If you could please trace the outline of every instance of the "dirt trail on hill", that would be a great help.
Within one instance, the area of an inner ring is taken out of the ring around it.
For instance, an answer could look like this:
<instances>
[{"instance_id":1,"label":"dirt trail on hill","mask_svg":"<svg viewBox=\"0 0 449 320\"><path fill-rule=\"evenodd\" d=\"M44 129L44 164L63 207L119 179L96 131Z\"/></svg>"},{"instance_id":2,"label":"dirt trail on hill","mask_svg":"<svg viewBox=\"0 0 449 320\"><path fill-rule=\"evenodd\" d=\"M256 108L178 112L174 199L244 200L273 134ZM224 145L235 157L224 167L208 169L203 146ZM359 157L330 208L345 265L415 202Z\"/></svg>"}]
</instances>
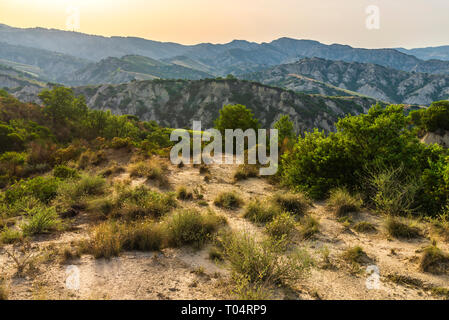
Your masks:
<instances>
[{"instance_id":1,"label":"dirt trail on hill","mask_svg":"<svg viewBox=\"0 0 449 320\"><path fill-rule=\"evenodd\" d=\"M128 252L109 260L101 259L97 260L87 254L70 262L79 270L80 285L78 290L71 290L66 287L68 265L53 261L37 263L36 269L23 277L15 276L15 265L4 252L0 253L0 271L9 278L8 283L11 299L232 299L229 283L230 272L225 265L212 262L208 257L209 246L199 251L188 247L177 249L165 249L160 252ZM427 238L410 241L401 241L388 238L383 229L382 217L365 212L353 217L354 221L369 221L375 225L379 232L368 234L358 233L342 224L331 213L326 211L323 203L316 203L310 213L320 220L320 233L310 240L305 241L295 238L295 246L308 249L318 263L307 276L294 285L293 292L276 291L274 298L283 299L433 299L429 285L444 287L449 286L449 275L433 275L420 272L418 266L419 250L431 243ZM252 223L242 217L244 209L233 211L223 210L214 206L213 201L218 194L225 191L236 191L246 203L253 199L261 199L272 195L279 190L262 178L252 178L235 184L232 179L236 165L213 164L209 167L211 180L207 183L197 167L188 164L181 168L169 164L169 180L173 191L180 185L199 190L211 209L227 218L230 229L248 232L258 239L265 237L263 228ZM69 246L75 241L89 237L89 227L94 224L84 212L74 220L75 229L61 234L41 236L33 241L33 252L42 256L46 248L53 247ZM356 269L340 257L348 247L361 246L366 252L371 262ZM365 272L369 265L378 268L380 277L377 288L369 289L366 282L370 275ZM425 285L417 286L394 283L388 279L389 275L401 275L420 281ZM206 210L196 201L181 201L182 207ZM329 264L324 267L321 261L324 248L329 251ZM110 179L121 180L131 179L128 172ZM132 186L146 184L145 179L133 179ZM439 246L445 251L449 249L447 243L440 242ZM122 166L130 159L123 157ZM6 250L12 250L10 246L6 246ZM153 189L157 186L149 184Z\"/></svg>"}]
</instances>

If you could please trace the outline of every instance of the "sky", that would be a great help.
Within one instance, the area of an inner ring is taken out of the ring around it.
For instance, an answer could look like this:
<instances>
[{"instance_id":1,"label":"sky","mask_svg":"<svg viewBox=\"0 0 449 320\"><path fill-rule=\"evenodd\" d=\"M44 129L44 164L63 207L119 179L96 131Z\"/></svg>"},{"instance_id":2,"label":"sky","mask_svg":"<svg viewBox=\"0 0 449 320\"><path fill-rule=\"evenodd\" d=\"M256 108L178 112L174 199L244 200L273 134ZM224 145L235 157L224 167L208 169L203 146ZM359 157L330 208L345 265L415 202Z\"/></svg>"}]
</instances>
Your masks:
<instances>
[{"instance_id":1,"label":"sky","mask_svg":"<svg viewBox=\"0 0 449 320\"><path fill-rule=\"evenodd\" d=\"M207 42L214 43L226 43L236 39L257 42L268 42L281 37L289 37L299 39L313 39L327 44L338 43L367 48L402 47L409 48L430 46L449 45L449 0L444 0L0 0L0 23L16 27L41 27L77 31L90 34L109 36L135 36L153 40L191 44Z\"/></svg>"}]
</instances>

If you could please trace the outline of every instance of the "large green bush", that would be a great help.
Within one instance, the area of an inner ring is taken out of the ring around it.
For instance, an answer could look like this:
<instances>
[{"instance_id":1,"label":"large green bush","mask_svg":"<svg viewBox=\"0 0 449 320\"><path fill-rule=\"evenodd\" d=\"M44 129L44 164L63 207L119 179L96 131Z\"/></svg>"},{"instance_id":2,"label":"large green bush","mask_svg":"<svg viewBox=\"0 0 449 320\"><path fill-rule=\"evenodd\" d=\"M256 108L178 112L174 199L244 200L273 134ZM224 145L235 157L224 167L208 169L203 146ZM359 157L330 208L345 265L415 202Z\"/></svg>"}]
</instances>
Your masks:
<instances>
[{"instance_id":1,"label":"large green bush","mask_svg":"<svg viewBox=\"0 0 449 320\"><path fill-rule=\"evenodd\" d=\"M449 130L449 101L438 101L433 103L432 103L430 107L426 109L417 110L410 113L410 119L413 124L427 131L434 132L438 130Z\"/></svg>"},{"instance_id":2,"label":"large green bush","mask_svg":"<svg viewBox=\"0 0 449 320\"><path fill-rule=\"evenodd\" d=\"M282 179L284 183L296 189L305 191L314 198L324 198L332 188L345 186L351 189L361 189L368 196L373 196L367 182L369 173L382 168L401 168L401 176L395 177L400 181L407 178L416 177L418 185L422 185L422 189L418 193L415 205L428 214L433 214L441 210L443 202L448 199L445 183L445 160L441 157L444 153L443 149L434 145L429 146L420 142L408 125L408 120L401 105L392 105L385 108L379 105L375 105L367 113L356 116L349 116L338 121L336 133L327 134L316 131L299 138L292 153L285 155L282 160ZM439 200L433 203L435 197Z\"/></svg>"}]
</instances>

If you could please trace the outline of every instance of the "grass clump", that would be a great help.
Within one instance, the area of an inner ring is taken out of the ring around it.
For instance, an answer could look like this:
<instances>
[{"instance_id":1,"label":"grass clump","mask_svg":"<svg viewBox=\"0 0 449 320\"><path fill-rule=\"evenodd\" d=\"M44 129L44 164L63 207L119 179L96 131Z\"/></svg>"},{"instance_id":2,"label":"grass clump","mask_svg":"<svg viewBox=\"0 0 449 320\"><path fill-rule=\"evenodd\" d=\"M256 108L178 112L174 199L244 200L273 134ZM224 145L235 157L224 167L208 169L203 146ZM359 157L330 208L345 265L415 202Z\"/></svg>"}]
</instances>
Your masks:
<instances>
[{"instance_id":1,"label":"grass clump","mask_svg":"<svg viewBox=\"0 0 449 320\"><path fill-rule=\"evenodd\" d=\"M49 207L39 206L32 209L27 212L27 218L25 223L22 227L23 233L26 235L30 235L46 233L53 231L59 230L62 226L62 222L59 217L56 211L55 207Z\"/></svg>"},{"instance_id":2,"label":"grass clump","mask_svg":"<svg viewBox=\"0 0 449 320\"><path fill-rule=\"evenodd\" d=\"M104 258L108 259L112 257L117 256L124 250L135 250L144 251L159 250L163 245L165 237L164 232L160 225L150 221L127 223L113 221L109 221L100 224L93 229L91 237L88 241L80 243L80 252L92 254L96 258Z\"/></svg>"},{"instance_id":3,"label":"grass clump","mask_svg":"<svg viewBox=\"0 0 449 320\"><path fill-rule=\"evenodd\" d=\"M194 196L192 191L188 190L185 186L181 186L176 190L177 199L186 201L187 200L193 200Z\"/></svg>"},{"instance_id":4,"label":"grass clump","mask_svg":"<svg viewBox=\"0 0 449 320\"><path fill-rule=\"evenodd\" d=\"M427 218L430 222L432 229L433 232L435 233L445 241L449 241L449 214L445 212L445 214L438 216L440 217L432 218Z\"/></svg>"},{"instance_id":5,"label":"grass clump","mask_svg":"<svg viewBox=\"0 0 449 320\"><path fill-rule=\"evenodd\" d=\"M424 249L423 252L420 263L420 268L423 272L427 272L437 274L446 273L449 269L449 255L437 247L433 245Z\"/></svg>"},{"instance_id":6,"label":"grass clump","mask_svg":"<svg viewBox=\"0 0 449 320\"><path fill-rule=\"evenodd\" d=\"M59 165L54 168L53 173L54 177L65 179L75 178L79 177L79 174L77 170L64 165Z\"/></svg>"},{"instance_id":7,"label":"grass clump","mask_svg":"<svg viewBox=\"0 0 449 320\"><path fill-rule=\"evenodd\" d=\"M23 240L23 233L18 230L6 227L1 233L0 231L0 243L7 244L12 244L20 241Z\"/></svg>"},{"instance_id":8,"label":"grass clump","mask_svg":"<svg viewBox=\"0 0 449 320\"><path fill-rule=\"evenodd\" d=\"M296 194L288 193L278 193L272 197L272 201L274 204L279 205L282 211L286 211L296 216L303 216L307 211L310 206L310 202L303 193L294 193Z\"/></svg>"},{"instance_id":9,"label":"grass clump","mask_svg":"<svg viewBox=\"0 0 449 320\"><path fill-rule=\"evenodd\" d=\"M239 165L239 166L234 173L233 176L234 181L240 181L245 180L249 178L254 178L259 176L259 169L257 165L243 164L241 165Z\"/></svg>"},{"instance_id":10,"label":"grass clump","mask_svg":"<svg viewBox=\"0 0 449 320\"><path fill-rule=\"evenodd\" d=\"M129 220L146 217L151 217L156 218L160 217L171 210L177 205L174 193L161 193L153 191L144 186L133 188L127 186L118 191L118 196L113 201L112 216L123 217Z\"/></svg>"},{"instance_id":11,"label":"grass clump","mask_svg":"<svg viewBox=\"0 0 449 320\"><path fill-rule=\"evenodd\" d=\"M330 196L327 202L327 208L334 213L337 217L341 217L346 215L349 213L355 213L360 211L363 201L357 196L353 196L344 188L338 188L330 191Z\"/></svg>"},{"instance_id":12,"label":"grass clump","mask_svg":"<svg viewBox=\"0 0 449 320\"><path fill-rule=\"evenodd\" d=\"M234 192L224 192L220 194L215 198L214 203L217 207L219 207L230 210L234 210L239 208L243 205L243 200Z\"/></svg>"},{"instance_id":13,"label":"grass clump","mask_svg":"<svg viewBox=\"0 0 449 320\"><path fill-rule=\"evenodd\" d=\"M345 261L356 264L362 264L366 262L368 257L361 246L356 246L355 247L349 248L344 252L342 256Z\"/></svg>"},{"instance_id":14,"label":"grass clump","mask_svg":"<svg viewBox=\"0 0 449 320\"><path fill-rule=\"evenodd\" d=\"M419 228L408 220L402 220L397 217L388 216L385 222L386 229L389 235L396 238L401 239L411 239L416 238L421 236L421 232Z\"/></svg>"},{"instance_id":15,"label":"grass clump","mask_svg":"<svg viewBox=\"0 0 449 320\"><path fill-rule=\"evenodd\" d=\"M300 219L300 226L301 224L300 233L302 238L307 240L308 239L312 238L315 234L319 233L320 224L318 219L317 219L310 215L306 215Z\"/></svg>"},{"instance_id":16,"label":"grass clump","mask_svg":"<svg viewBox=\"0 0 449 320\"><path fill-rule=\"evenodd\" d=\"M244 214L244 218L256 223L260 223L264 224L273 221L274 218L281 214L281 210L279 206L273 205L269 203L263 202L258 201L260 200L250 201L246 207Z\"/></svg>"},{"instance_id":17,"label":"grass clump","mask_svg":"<svg viewBox=\"0 0 449 320\"><path fill-rule=\"evenodd\" d=\"M357 223L353 226L353 229L358 232L366 233L370 233L378 231L375 225L367 221L362 221Z\"/></svg>"},{"instance_id":18,"label":"grass clump","mask_svg":"<svg viewBox=\"0 0 449 320\"><path fill-rule=\"evenodd\" d=\"M184 245L193 245L197 247L201 247L206 242L211 239L213 235L224 222L223 218L210 211L206 213L201 213L195 210L182 210L174 213L163 221L167 234L168 246L178 247Z\"/></svg>"},{"instance_id":19,"label":"grass clump","mask_svg":"<svg viewBox=\"0 0 449 320\"><path fill-rule=\"evenodd\" d=\"M275 284L287 282L291 280L296 280L314 263L310 256L306 251L298 251L287 256L283 256L279 254L281 250L279 243L271 241L256 242L249 234L224 234L221 243L225 257L229 260L233 273L247 277L248 282L252 284L269 283Z\"/></svg>"},{"instance_id":20,"label":"grass clump","mask_svg":"<svg viewBox=\"0 0 449 320\"><path fill-rule=\"evenodd\" d=\"M167 168L162 162L154 160L150 161L143 161L132 164L129 169L130 175L132 177L144 177L150 180L157 181L161 187L166 187L170 184L166 175Z\"/></svg>"},{"instance_id":21,"label":"grass clump","mask_svg":"<svg viewBox=\"0 0 449 320\"><path fill-rule=\"evenodd\" d=\"M84 198L91 196L100 196L106 194L106 180L99 176L94 176L83 174L80 179L73 179L67 180L60 184L57 192L58 194L57 198L55 199L55 203L59 208L66 209L75 205L83 205Z\"/></svg>"},{"instance_id":22,"label":"grass clump","mask_svg":"<svg viewBox=\"0 0 449 320\"><path fill-rule=\"evenodd\" d=\"M269 236L276 240L288 239L291 235L295 228L295 220L288 212L284 212L274 218L270 223L266 225L265 229Z\"/></svg>"}]
</instances>

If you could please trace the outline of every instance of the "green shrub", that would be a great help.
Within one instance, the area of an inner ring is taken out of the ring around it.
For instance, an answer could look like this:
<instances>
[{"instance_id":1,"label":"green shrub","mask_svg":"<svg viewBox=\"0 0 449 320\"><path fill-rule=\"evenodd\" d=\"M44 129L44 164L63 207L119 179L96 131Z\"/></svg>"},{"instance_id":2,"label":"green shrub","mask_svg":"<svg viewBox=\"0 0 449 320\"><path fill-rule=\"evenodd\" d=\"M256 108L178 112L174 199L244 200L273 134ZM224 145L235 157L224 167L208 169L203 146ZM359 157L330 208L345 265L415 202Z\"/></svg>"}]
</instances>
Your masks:
<instances>
[{"instance_id":1,"label":"green shrub","mask_svg":"<svg viewBox=\"0 0 449 320\"><path fill-rule=\"evenodd\" d=\"M11 228L6 228L1 231L0 234L0 243L7 244L11 244L22 240L24 238L23 237L22 233L18 230L10 229Z\"/></svg>"},{"instance_id":2,"label":"green shrub","mask_svg":"<svg viewBox=\"0 0 449 320\"><path fill-rule=\"evenodd\" d=\"M288 212L284 212L274 218L273 221L266 225L265 231L274 239L277 240L288 239L291 235L295 228L295 220Z\"/></svg>"},{"instance_id":3,"label":"green shrub","mask_svg":"<svg viewBox=\"0 0 449 320\"><path fill-rule=\"evenodd\" d=\"M402 221L398 218L389 216L386 220L385 223L388 234L394 237L399 239L403 238L410 239L420 237L421 233L419 228L410 222L406 220Z\"/></svg>"},{"instance_id":4,"label":"green shrub","mask_svg":"<svg viewBox=\"0 0 449 320\"><path fill-rule=\"evenodd\" d=\"M430 107L416 111L410 112L410 118L412 123L423 129L427 131L434 132L440 130L449 130L449 102L444 100L442 101L433 102Z\"/></svg>"},{"instance_id":5,"label":"green shrub","mask_svg":"<svg viewBox=\"0 0 449 320\"><path fill-rule=\"evenodd\" d=\"M247 206L244 213L244 218L256 223L266 223L270 222L282 212L279 206L259 201L260 200L250 201Z\"/></svg>"},{"instance_id":6,"label":"green shrub","mask_svg":"<svg viewBox=\"0 0 449 320\"><path fill-rule=\"evenodd\" d=\"M234 273L246 276L250 283L284 283L291 280L297 280L313 263L313 261L306 251L298 251L283 258L279 253L281 249L279 244L271 241L257 242L248 234L225 234L221 240L221 244L223 248L225 256L230 262L231 268Z\"/></svg>"},{"instance_id":7,"label":"green shrub","mask_svg":"<svg viewBox=\"0 0 449 320\"><path fill-rule=\"evenodd\" d=\"M190 244L199 247L210 239L224 221L223 219L212 212L205 213L201 213L195 210L182 210L174 213L163 221L167 232L168 242L170 246L178 247L183 245Z\"/></svg>"},{"instance_id":8,"label":"green shrub","mask_svg":"<svg viewBox=\"0 0 449 320\"><path fill-rule=\"evenodd\" d=\"M27 180L22 180L9 187L5 192L5 200L11 204L17 201L22 198L27 197L34 197L38 199L44 203L48 203L56 197L58 188L60 182L59 179L52 177L38 177Z\"/></svg>"},{"instance_id":9,"label":"green shrub","mask_svg":"<svg viewBox=\"0 0 449 320\"><path fill-rule=\"evenodd\" d=\"M327 134L316 131L298 139L293 151L283 156L281 164L283 182L293 188L305 191L314 198L321 199L327 196L329 190L341 186L346 186L351 190L364 185L364 176L374 168L393 168L404 167L404 177L420 175L429 165L429 158L435 156L434 147L422 144L408 127L408 122L405 116L403 106L394 105L384 108L380 105L375 105L367 113L356 116L350 116L340 119L337 124L337 132Z\"/></svg>"},{"instance_id":10,"label":"green shrub","mask_svg":"<svg viewBox=\"0 0 449 320\"><path fill-rule=\"evenodd\" d=\"M374 196L372 200L375 205L377 210L382 213L392 215L403 215L412 213L416 211L415 204L415 197L420 187L419 183L416 178L404 177L404 169L400 167L393 169L385 169L381 171L370 173L370 178L369 182L373 191Z\"/></svg>"},{"instance_id":11,"label":"green shrub","mask_svg":"<svg viewBox=\"0 0 449 320\"><path fill-rule=\"evenodd\" d=\"M160 224L152 222L145 221L143 222L138 222L128 225L125 230L124 239L122 244L122 248L126 250L153 251L161 249L164 243L165 236L164 231Z\"/></svg>"},{"instance_id":12,"label":"green shrub","mask_svg":"<svg viewBox=\"0 0 449 320\"><path fill-rule=\"evenodd\" d=\"M21 227L25 235L31 235L45 233L57 230L61 228L62 222L59 217L54 207L46 207L40 206L32 209L27 213L28 219L27 217L25 224Z\"/></svg>"},{"instance_id":13,"label":"green shrub","mask_svg":"<svg viewBox=\"0 0 449 320\"><path fill-rule=\"evenodd\" d=\"M152 191L144 186L140 186L136 188L126 188L120 191L115 201L116 210L115 214L129 219L133 219L145 217L160 217L172 209L177 205L174 193L167 193L165 194Z\"/></svg>"},{"instance_id":14,"label":"green shrub","mask_svg":"<svg viewBox=\"0 0 449 320\"><path fill-rule=\"evenodd\" d=\"M133 146L132 140L128 137L126 138L114 137L111 142L110 144L111 148L115 149L128 148L129 148Z\"/></svg>"},{"instance_id":15,"label":"green shrub","mask_svg":"<svg viewBox=\"0 0 449 320\"><path fill-rule=\"evenodd\" d=\"M66 209L76 204L77 205L83 204L82 201L84 201L86 197L93 196L100 196L106 193L106 180L99 176L93 176L82 174L80 179L75 180L71 179L67 180L60 184L58 191L58 196L55 202L58 207L62 207L62 209Z\"/></svg>"},{"instance_id":16,"label":"green shrub","mask_svg":"<svg viewBox=\"0 0 449 320\"><path fill-rule=\"evenodd\" d=\"M66 166L64 165L59 165L55 167L53 171L53 175L57 178L66 179L73 178L77 178L79 175L77 170Z\"/></svg>"},{"instance_id":17,"label":"green shrub","mask_svg":"<svg viewBox=\"0 0 449 320\"><path fill-rule=\"evenodd\" d=\"M219 207L230 210L232 210L240 208L243 203L243 200L234 192L223 192L216 197L214 201L214 204Z\"/></svg>"},{"instance_id":18,"label":"green shrub","mask_svg":"<svg viewBox=\"0 0 449 320\"><path fill-rule=\"evenodd\" d=\"M328 198L327 205L328 209L334 212L337 217L341 217L347 215L348 213L352 213L359 212L361 208L363 202L359 197L355 197L350 194L345 188L339 188L331 190L329 200Z\"/></svg>"},{"instance_id":19,"label":"green shrub","mask_svg":"<svg viewBox=\"0 0 449 320\"><path fill-rule=\"evenodd\" d=\"M278 193L273 196L272 201L275 204L280 206L283 211L287 211L295 216L303 216L307 211L310 206L310 201L306 198L304 194L300 193L294 193L296 194L288 193Z\"/></svg>"}]
</instances>

